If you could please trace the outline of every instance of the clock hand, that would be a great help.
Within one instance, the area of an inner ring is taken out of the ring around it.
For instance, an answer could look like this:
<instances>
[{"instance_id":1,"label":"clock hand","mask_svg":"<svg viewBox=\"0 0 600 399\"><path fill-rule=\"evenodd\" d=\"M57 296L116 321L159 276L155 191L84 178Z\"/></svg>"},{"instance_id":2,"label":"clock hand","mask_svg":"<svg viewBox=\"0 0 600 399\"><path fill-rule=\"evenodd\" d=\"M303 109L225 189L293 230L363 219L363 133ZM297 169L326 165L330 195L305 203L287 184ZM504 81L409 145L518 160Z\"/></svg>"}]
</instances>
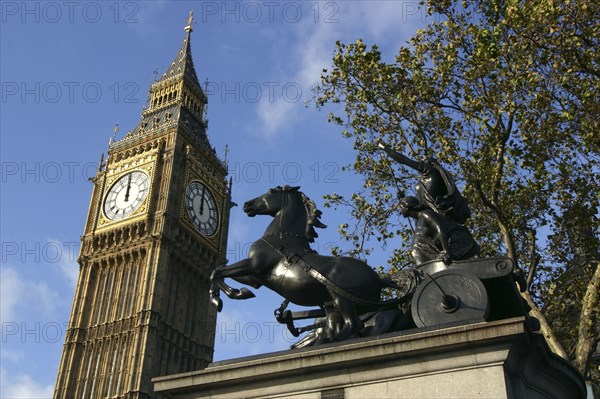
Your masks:
<instances>
[{"instance_id":1,"label":"clock hand","mask_svg":"<svg viewBox=\"0 0 600 399\"><path fill-rule=\"evenodd\" d=\"M205 189L207 189L203 186L201 197L200 210L200 215L203 215L204 200L205 194Z\"/></svg>"},{"instance_id":2,"label":"clock hand","mask_svg":"<svg viewBox=\"0 0 600 399\"><path fill-rule=\"evenodd\" d=\"M132 177L131 173L128 178L128 183L125 196L125 202L128 202L129 196L131 185L131 181Z\"/></svg>"}]
</instances>

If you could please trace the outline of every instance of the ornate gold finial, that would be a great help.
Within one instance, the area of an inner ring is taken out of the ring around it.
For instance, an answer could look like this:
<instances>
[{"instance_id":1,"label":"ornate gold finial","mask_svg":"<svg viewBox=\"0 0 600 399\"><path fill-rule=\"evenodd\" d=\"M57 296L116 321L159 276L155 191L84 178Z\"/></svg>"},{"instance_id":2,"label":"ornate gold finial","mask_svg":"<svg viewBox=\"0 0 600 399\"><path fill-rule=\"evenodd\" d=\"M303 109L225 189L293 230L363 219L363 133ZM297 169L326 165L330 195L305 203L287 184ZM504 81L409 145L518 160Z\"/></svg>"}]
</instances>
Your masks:
<instances>
[{"instance_id":1,"label":"ornate gold finial","mask_svg":"<svg viewBox=\"0 0 600 399\"><path fill-rule=\"evenodd\" d=\"M100 160L98 165L97 174L101 172L103 168L104 164L104 151L101 155Z\"/></svg>"},{"instance_id":2,"label":"ornate gold finial","mask_svg":"<svg viewBox=\"0 0 600 399\"><path fill-rule=\"evenodd\" d=\"M225 165L228 165L228 154L230 150L228 145L225 145L224 154L224 161L223 161Z\"/></svg>"},{"instance_id":3,"label":"ornate gold finial","mask_svg":"<svg viewBox=\"0 0 600 399\"><path fill-rule=\"evenodd\" d=\"M113 135L109 140L109 147L116 141L116 137L117 133L119 130L119 124L120 123L116 122L114 127L113 130Z\"/></svg>"},{"instance_id":4,"label":"ornate gold finial","mask_svg":"<svg viewBox=\"0 0 600 399\"><path fill-rule=\"evenodd\" d=\"M190 10L189 16L188 17L186 21L187 24L184 29L186 32L190 32L193 31L193 27L192 26L194 22L193 14L193 10Z\"/></svg>"}]
</instances>

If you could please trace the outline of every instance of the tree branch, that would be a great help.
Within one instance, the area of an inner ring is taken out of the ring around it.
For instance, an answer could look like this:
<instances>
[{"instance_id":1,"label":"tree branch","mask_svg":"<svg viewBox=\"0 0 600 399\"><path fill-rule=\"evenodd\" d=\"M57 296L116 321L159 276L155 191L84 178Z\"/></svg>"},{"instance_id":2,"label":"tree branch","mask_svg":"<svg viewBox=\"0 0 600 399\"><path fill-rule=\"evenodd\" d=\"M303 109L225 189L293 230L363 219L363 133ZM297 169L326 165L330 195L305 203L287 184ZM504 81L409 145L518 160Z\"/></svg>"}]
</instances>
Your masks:
<instances>
[{"instance_id":1,"label":"tree branch","mask_svg":"<svg viewBox=\"0 0 600 399\"><path fill-rule=\"evenodd\" d=\"M570 362L569 356L552 330L548 321L545 316L540 310L528 291L521 294L531 309L531 316L535 317L540 323L541 331L545 338L551 350L556 354L566 360Z\"/></svg>"},{"instance_id":2,"label":"tree branch","mask_svg":"<svg viewBox=\"0 0 600 399\"><path fill-rule=\"evenodd\" d=\"M516 270L520 270L516 249L513 236L509 228L506 223L506 219L500 209L493 203L488 198L483 191L480 180L476 178L474 181L474 186L483 204L494 213L506 247L507 255L514 263Z\"/></svg>"},{"instance_id":3,"label":"tree branch","mask_svg":"<svg viewBox=\"0 0 600 399\"><path fill-rule=\"evenodd\" d=\"M539 258L536 252L536 231L533 229L528 229L528 233L530 242L530 264L528 273L526 281L526 286L528 291L530 291L531 286L533 282L537 269L539 262Z\"/></svg>"},{"instance_id":4,"label":"tree branch","mask_svg":"<svg viewBox=\"0 0 600 399\"><path fill-rule=\"evenodd\" d=\"M395 124L399 125L399 124L395 117L395 113L390 109L384 107L378 99L368 90L365 87L362 83L361 79L351 72L348 72L348 74L353 81L356 86L363 90L365 94L369 100L369 103L386 115L393 119ZM410 140L404 135L404 132L400 131L407 145L412 156L416 156L418 154L413 147ZM419 125L405 116L401 115L403 117L407 120L414 124L420 129Z\"/></svg>"},{"instance_id":5,"label":"tree branch","mask_svg":"<svg viewBox=\"0 0 600 399\"><path fill-rule=\"evenodd\" d=\"M514 113L509 114L509 120L506 127L503 127L503 134L500 141L498 145L498 150L496 158L496 165L497 165L493 187L492 193L493 203L498 204L505 162L504 161L504 157L506 149L506 144L510 137L513 124ZM501 117L499 117L498 125L504 125L502 122Z\"/></svg>"},{"instance_id":6,"label":"tree branch","mask_svg":"<svg viewBox=\"0 0 600 399\"><path fill-rule=\"evenodd\" d=\"M599 336L595 333L596 325L596 318L595 309L597 308L599 300L600 272L600 268L597 263L595 271L587 287L583 300L578 329L578 338L575 353L575 358L574 363L583 376L587 376L590 364L591 356L599 341Z\"/></svg>"}]
</instances>

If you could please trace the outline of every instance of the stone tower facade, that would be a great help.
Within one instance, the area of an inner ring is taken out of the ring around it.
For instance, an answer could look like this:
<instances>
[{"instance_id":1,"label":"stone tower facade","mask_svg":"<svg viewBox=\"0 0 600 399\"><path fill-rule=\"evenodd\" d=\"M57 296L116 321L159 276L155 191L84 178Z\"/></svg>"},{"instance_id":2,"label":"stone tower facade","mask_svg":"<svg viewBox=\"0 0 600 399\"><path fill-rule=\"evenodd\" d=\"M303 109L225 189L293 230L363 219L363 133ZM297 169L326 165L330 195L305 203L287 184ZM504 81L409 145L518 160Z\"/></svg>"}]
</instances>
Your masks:
<instances>
[{"instance_id":1,"label":"stone tower facade","mask_svg":"<svg viewBox=\"0 0 600 399\"><path fill-rule=\"evenodd\" d=\"M107 160L102 162L96 175L79 257L80 271L55 390L55 398L154 398L151 377L202 369L212 360L216 311L209 301L209 277L212 270L225 261L231 185L226 182L227 169L208 141L203 114L207 101L193 66L190 48L191 12L184 41L176 57L162 77L151 85L148 107L143 110L141 122L121 140L110 143Z\"/></svg>"}]
</instances>

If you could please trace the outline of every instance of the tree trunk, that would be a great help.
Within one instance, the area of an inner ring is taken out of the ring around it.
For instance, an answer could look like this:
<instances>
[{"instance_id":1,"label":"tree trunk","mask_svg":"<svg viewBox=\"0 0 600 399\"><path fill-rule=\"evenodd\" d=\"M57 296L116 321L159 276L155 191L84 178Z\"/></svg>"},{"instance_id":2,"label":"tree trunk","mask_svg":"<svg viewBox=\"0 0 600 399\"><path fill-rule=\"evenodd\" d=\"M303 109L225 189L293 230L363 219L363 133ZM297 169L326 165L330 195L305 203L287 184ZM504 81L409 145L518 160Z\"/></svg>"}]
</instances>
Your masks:
<instances>
[{"instance_id":1,"label":"tree trunk","mask_svg":"<svg viewBox=\"0 0 600 399\"><path fill-rule=\"evenodd\" d=\"M553 352L564 359L570 362L569 356L551 328L549 323L546 317L541 311L533 300L529 291L526 291L521 294L531 308L530 314L538 320L540 324L540 328L541 332L544 336L548 345Z\"/></svg>"},{"instance_id":2,"label":"tree trunk","mask_svg":"<svg viewBox=\"0 0 600 399\"><path fill-rule=\"evenodd\" d=\"M578 337L575 354L575 365L583 376L587 376L591 356L597 343L598 338L598 334L595 330L596 326L596 320L594 311L598 305L599 300L600 268L597 264L595 271L589 283L583 300L578 330Z\"/></svg>"},{"instance_id":3,"label":"tree trunk","mask_svg":"<svg viewBox=\"0 0 600 399\"><path fill-rule=\"evenodd\" d=\"M521 294L531 309L530 314L538 320L540 324L540 329L545 338L548 345L554 353L568 361L570 361L568 354L552 330L548 321L537 305L534 301L527 287L527 290ZM513 237L510 231L503 223L499 221L499 225L507 250L507 255L513 262L518 270L520 270L516 254Z\"/></svg>"}]
</instances>

